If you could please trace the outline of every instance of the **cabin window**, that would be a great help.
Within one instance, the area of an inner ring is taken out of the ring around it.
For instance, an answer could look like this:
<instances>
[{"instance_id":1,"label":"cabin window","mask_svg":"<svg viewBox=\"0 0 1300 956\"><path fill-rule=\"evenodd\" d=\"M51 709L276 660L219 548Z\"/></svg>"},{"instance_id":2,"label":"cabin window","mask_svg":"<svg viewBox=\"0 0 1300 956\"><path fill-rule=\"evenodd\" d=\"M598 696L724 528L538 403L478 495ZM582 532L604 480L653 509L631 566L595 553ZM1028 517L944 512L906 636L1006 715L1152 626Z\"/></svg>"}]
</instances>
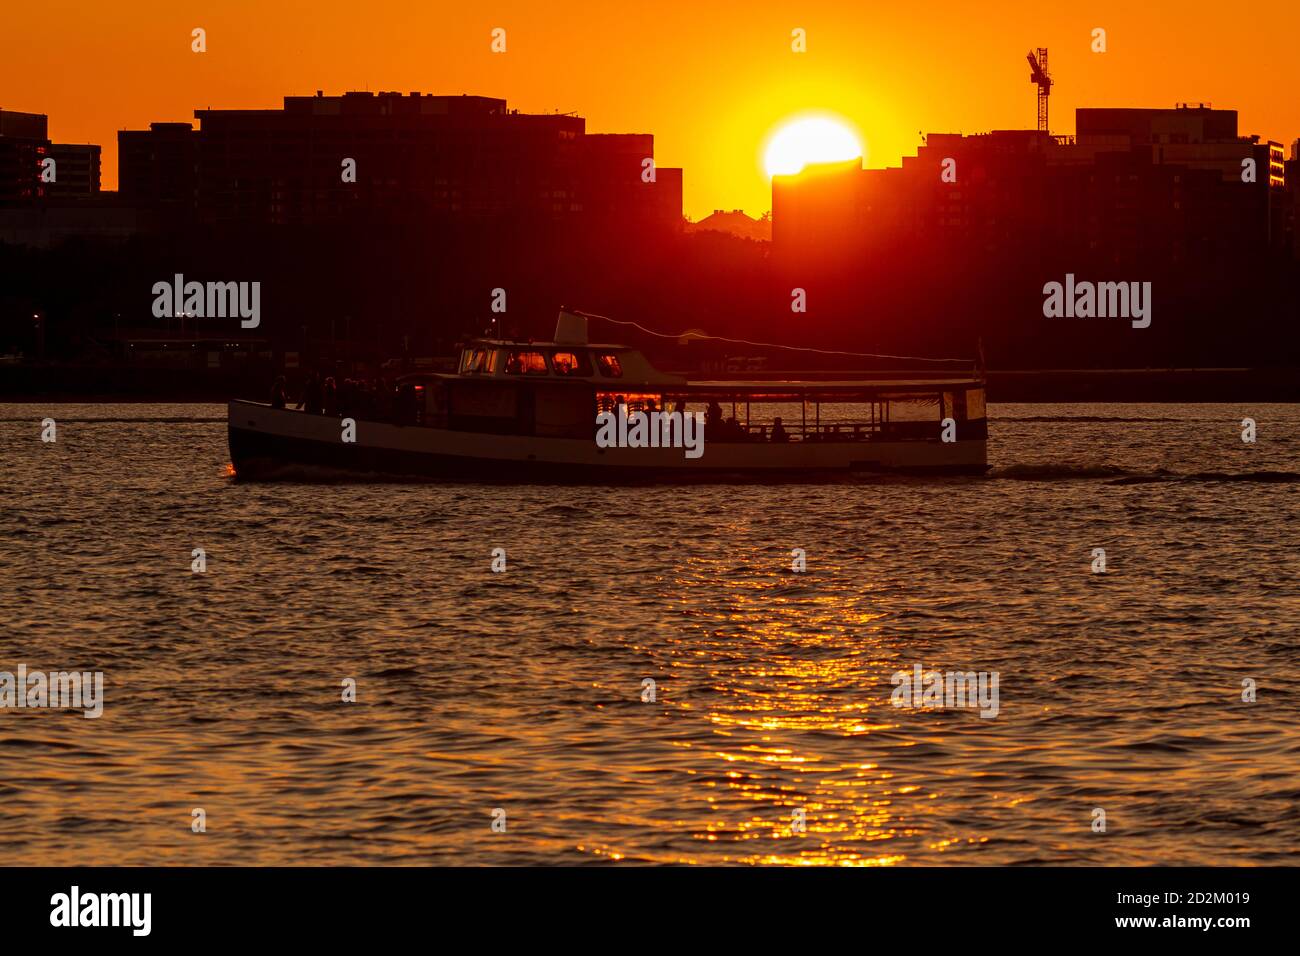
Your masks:
<instances>
[{"instance_id":1,"label":"cabin window","mask_svg":"<svg viewBox=\"0 0 1300 956\"><path fill-rule=\"evenodd\" d=\"M946 416L940 414L940 396L936 394L904 393L882 393L879 397L885 405L885 420L892 422L934 422Z\"/></svg>"},{"instance_id":2,"label":"cabin window","mask_svg":"<svg viewBox=\"0 0 1300 956\"><path fill-rule=\"evenodd\" d=\"M495 372L497 364L497 355L496 350L478 348L463 350L460 373L482 373L491 374Z\"/></svg>"},{"instance_id":3,"label":"cabin window","mask_svg":"<svg viewBox=\"0 0 1300 956\"><path fill-rule=\"evenodd\" d=\"M557 376L583 377L592 375L590 364L585 353L558 351L551 354L552 367Z\"/></svg>"},{"instance_id":4,"label":"cabin window","mask_svg":"<svg viewBox=\"0 0 1300 956\"><path fill-rule=\"evenodd\" d=\"M967 419L972 420L978 420L986 418L986 405L985 392L983 388L966 390Z\"/></svg>"},{"instance_id":5,"label":"cabin window","mask_svg":"<svg viewBox=\"0 0 1300 956\"><path fill-rule=\"evenodd\" d=\"M643 411L645 412L671 410L665 408L665 404L661 395L657 393L628 393L600 391L596 393L596 401L597 411L616 411L619 405L626 405L629 412Z\"/></svg>"},{"instance_id":6,"label":"cabin window","mask_svg":"<svg viewBox=\"0 0 1300 956\"><path fill-rule=\"evenodd\" d=\"M602 375L606 377L619 378L623 377L623 371L617 355L610 353L601 353L596 356L596 361Z\"/></svg>"},{"instance_id":7,"label":"cabin window","mask_svg":"<svg viewBox=\"0 0 1300 956\"><path fill-rule=\"evenodd\" d=\"M548 370L544 353L536 351L509 351L505 368L506 374L517 375L548 375Z\"/></svg>"}]
</instances>

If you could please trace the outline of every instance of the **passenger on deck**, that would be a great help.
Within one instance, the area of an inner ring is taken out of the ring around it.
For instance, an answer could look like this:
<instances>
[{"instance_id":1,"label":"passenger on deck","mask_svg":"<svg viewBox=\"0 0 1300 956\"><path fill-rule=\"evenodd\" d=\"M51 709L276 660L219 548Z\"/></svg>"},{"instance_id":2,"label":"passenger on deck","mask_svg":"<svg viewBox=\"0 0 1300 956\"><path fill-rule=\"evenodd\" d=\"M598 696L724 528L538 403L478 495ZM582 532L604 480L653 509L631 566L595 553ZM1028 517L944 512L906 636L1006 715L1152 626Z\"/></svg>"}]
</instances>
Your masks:
<instances>
[{"instance_id":1,"label":"passenger on deck","mask_svg":"<svg viewBox=\"0 0 1300 956\"><path fill-rule=\"evenodd\" d=\"M719 430L723 424L723 415L721 407L716 401L710 401L707 407L706 416L706 426L713 427Z\"/></svg>"},{"instance_id":2,"label":"passenger on deck","mask_svg":"<svg viewBox=\"0 0 1300 956\"><path fill-rule=\"evenodd\" d=\"M298 408L310 414L320 414L322 405L320 380L315 373L310 373L306 381L302 399L298 404Z\"/></svg>"},{"instance_id":3,"label":"passenger on deck","mask_svg":"<svg viewBox=\"0 0 1300 956\"><path fill-rule=\"evenodd\" d=\"M287 394L286 381L284 376L277 376L272 385L270 403L272 408L279 409L285 409L287 404Z\"/></svg>"},{"instance_id":4,"label":"passenger on deck","mask_svg":"<svg viewBox=\"0 0 1300 956\"><path fill-rule=\"evenodd\" d=\"M339 412L338 405L337 384L332 376L325 379L322 391L322 397L323 413L327 416L337 416Z\"/></svg>"},{"instance_id":5,"label":"passenger on deck","mask_svg":"<svg viewBox=\"0 0 1300 956\"><path fill-rule=\"evenodd\" d=\"M791 438L783 426L783 422L782 417L778 416L774 418L770 440L775 443L782 442L788 442Z\"/></svg>"},{"instance_id":6,"label":"passenger on deck","mask_svg":"<svg viewBox=\"0 0 1300 956\"><path fill-rule=\"evenodd\" d=\"M674 408L674 412L685 415L687 410L686 405L686 400L679 398L676 402Z\"/></svg>"}]
</instances>

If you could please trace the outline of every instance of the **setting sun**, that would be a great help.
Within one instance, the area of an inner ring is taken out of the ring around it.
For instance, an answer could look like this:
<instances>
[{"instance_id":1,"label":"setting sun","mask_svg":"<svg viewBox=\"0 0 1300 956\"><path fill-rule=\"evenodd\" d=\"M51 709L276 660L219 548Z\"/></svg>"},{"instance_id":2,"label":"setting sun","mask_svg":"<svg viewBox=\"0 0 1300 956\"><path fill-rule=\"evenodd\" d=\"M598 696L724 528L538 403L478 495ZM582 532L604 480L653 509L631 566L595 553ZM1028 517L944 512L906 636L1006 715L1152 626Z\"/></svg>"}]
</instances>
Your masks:
<instances>
[{"instance_id":1,"label":"setting sun","mask_svg":"<svg viewBox=\"0 0 1300 956\"><path fill-rule=\"evenodd\" d=\"M769 176L797 174L810 164L838 162L863 156L863 149L856 134L844 120L830 116L811 116L786 122L771 136L764 151L764 168Z\"/></svg>"}]
</instances>

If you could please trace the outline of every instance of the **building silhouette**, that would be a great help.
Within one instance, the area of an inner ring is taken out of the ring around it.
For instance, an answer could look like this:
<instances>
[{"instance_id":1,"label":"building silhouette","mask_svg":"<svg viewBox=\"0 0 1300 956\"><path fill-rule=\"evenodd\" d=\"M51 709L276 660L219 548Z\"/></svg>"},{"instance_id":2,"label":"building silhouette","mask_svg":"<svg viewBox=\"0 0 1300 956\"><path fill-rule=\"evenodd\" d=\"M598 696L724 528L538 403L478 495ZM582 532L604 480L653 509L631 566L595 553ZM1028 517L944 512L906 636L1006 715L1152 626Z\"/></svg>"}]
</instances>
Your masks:
<instances>
[{"instance_id":1,"label":"building silhouette","mask_svg":"<svg viewBox=\"0 0 1300 956\"><path fill-rule=\"evenodd\" d=\"M502 221L539 225L563 220L676 228L681 220L681 169L653 167L653 136L646 134L588 134L581 116L526 113L508 109L506 100L479 96L353 92L327 97L318 91L314 97L287 96L280 110L197 110L198 125L154 123L149 130L119 132L121 193L132 202L172 204L189 208L201 221L275 225L316 225L362 218L372 221L469 222Z\"/></svg>"},{"instance_id":2,"label":"building silhouette","mask_svg":"<svg viewBox=\"0 0 1300 956\"><path fill-rule=\"evenodd\" d=\"M905 157L900 168L863 170L859 161L828 165L794 176L773 179L774 249L779 258L793 265L838 268L897 247L899 241L917 241L936 251L953 245L983 256L1011 255L1047 247L1087 259L1106 258L1113 262L1177 263L1285 248L1290 216L1282 145L1238 134L1236 111L1181 106L1175 109L1078 109L1075 136L1056 136L1038 130L1006 130L974 135L930 133L914 157Z\"/></svg>"},{"instance_id":3,"label":"building silhouette","mask_svg":"<svg viewBox=\"0 0 1300 956\"><path fill-rule=\"evenodd\" d=\"M717 232L765 242L771 240L771 222L769 215L758 220L746 215L742 209L729 210L715 209L710 215L689 226L689 232Z\"/></svg>"},{"instance_id":4,"label":"building silhouette","mask_svg":"<svg viewBox=\"0 0 1300 956\"><path fill-rule=\"evenodd\" d=\"M101 149L99 145L54 143L49 140L47 115L0 110L0 242L44 248L70 238L96 238L125 239L147 227L140 211L124 206L114 194L101 192Z\"/></svg>"},{"instance_id":5,"label":"building silhouette","mask_svg":"<svg viewBox=\"0 0 1300 956\"><path fill-rule=\"evenodd\" d=\"M1239 134L1235 112L1196 106L1169 110L1080 110L1071 137L1024 129L966 135L935 133L897 168L866 170L859 159L774 179L771 223L724 210L688 228L681 219L681 171L653 166L654 140L648 134L591 134L581 116L520 114L493 97L362 94L286 98L283 110L198 110L198 123L159 123L119 134L120 193L95 193L94 150L57 151L39 114L0 113L0 255L13 279L0 294L0 313L42 317L42 354L69 356L102 350L125 362L146 338L168 350L184 339L198 356L212 330L154 314L151 288L162 278L260 282L264 322L254 333L219 325L224 349L310 363L440 356L460 337L501 321L502 334L548 335L558 303L660 326L666 314L719 335L893 355L972 355L979 340L996 368L1088 368L1300 363L1300 150ZM1090 280L1152 283L1156 317L1149 328L1047 319L1043 287L1072 273ZM54 156L70 195L51 194L40 181L40 160ZM29 331L16 326L0 346L36 355ZM488 310L496 289L510 293L505 319ZM791 324L791 290L804 293L808 311ZM772 243L745 238L771 225ZM95 277L72 285L52 277Z\"/></svg>"},{"instance_id":6,"label":"building silhouette","mask_svg":"<svg viewBox=\"0 0 1300 956\"><path fill-rule=\"evenodd\" d=\"M0 109L0 203L25 203L41 198L44 192L40 177L42 160L46 157L50 144L47 133L47 115Z\"/></svg>"},{"instance_id":7,"label":"building silhouette","mask_svg":"<svg viewBox=\"0 0 1300 956\"><path fill-rule=\"evenodd\" d=\"M1003 130L973 135L933 133L899 167L867 170L858 161L820 166L773 181L773 273L783 289L804 288L813 327L860 336L885 353L935 354L954 341L972 343L981 338L1002 367L1034 367L1045 360L1094 367L1130 364L1192 365L1256 361L1265 350L1272 361L1294 360L1300 344L1292 317L1300 300L1300 245L1296 241L1298 164L1286 162L1281 144L1239 134L1236 111L1190 106L1171 109L1079 109L1075 135L1063 136L1037 130ZM1151 283L1156 319L1137 335L1125 322L1051 321L1044 313L1044 288L1071 275L1095 281Z\"/></svg>"},{"instance_id":8,"label":"building silhouette","mask_svg":"<svg viewBox=\"0 0 1300 956\"><path fill-rule=\"evenodd\" d=\"M1300 139L1296 139L1291 145L1289 158L1284 162L1285 197L1283 204L1285 211L1285 230L1283 240L1285 244L1289 233L1289 246L1296 261L1300 263Z\"/></svg>"},{"instance_id":9,"label":"building silhouette","mask_svg":"<svg viewBox=\"0 0 1300 956\"><path fill-rule=\"evenodd\" d=\"M191 209L197 201L197 137L191 123L155 122L145 131L118 131L119 172L118 185L120 194L131 201L150 206L165 206Z\"/></svg>"},{"instance_id":10,"label":"building silhouette","mask_svg":"<svg viewBox=\"0 0 1300 956\"><path fill-rule=\"evenodd\" d=\"M53 144L48 137L48 117L44 114L0 110L0 203L22 204L49 198L91 198L100 192L100 146L92 144ZM47 158L55 161L50 174L44 175Z\"/></svg>"},{"instance_id":11,"label":"building silhouette","mask_svg":"<svg viewBox=\"0 0 1300 956\"><path fill-rule=\"evenodd\" d=\"M55 160L57 175L55 181L44 184L46 196L52 198L91 198L100 194L101 178L101 146L94 144L51 144L47 150L47 155Z\"/></svg>"}]
</instances>

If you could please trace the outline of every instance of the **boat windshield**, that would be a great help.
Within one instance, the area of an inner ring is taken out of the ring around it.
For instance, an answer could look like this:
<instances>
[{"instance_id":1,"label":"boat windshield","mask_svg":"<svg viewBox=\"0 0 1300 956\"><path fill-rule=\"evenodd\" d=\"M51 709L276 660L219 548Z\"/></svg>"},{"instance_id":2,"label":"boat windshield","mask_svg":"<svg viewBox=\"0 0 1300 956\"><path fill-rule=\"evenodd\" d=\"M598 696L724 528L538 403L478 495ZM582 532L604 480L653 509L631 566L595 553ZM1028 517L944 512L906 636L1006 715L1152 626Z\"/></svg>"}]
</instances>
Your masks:
<instances>
[{"instance_id":1,"label":"boat windshield","mask_svg":"<svg viewBox=\"0 0 1300 956\"><path fill-rule=\"evenodd\" d=\"M461 374L474 373L480 373L491 374L495 372L497 361L497 353L494 349L478 348L463 350L460 370Z\"/></svg>"}]
</instances>

